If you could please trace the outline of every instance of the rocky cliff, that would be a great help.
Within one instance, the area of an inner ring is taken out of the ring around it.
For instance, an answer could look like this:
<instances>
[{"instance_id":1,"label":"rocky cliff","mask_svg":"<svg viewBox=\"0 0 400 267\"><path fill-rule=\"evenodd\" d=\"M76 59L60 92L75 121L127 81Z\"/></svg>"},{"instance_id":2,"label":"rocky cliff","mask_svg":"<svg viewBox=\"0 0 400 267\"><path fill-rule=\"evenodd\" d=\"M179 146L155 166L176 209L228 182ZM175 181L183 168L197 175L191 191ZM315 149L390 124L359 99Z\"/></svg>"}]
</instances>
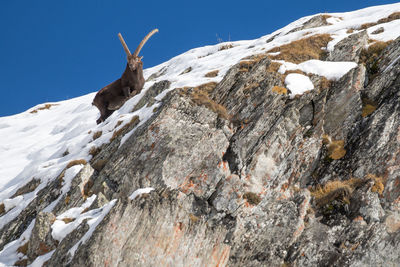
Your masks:
<instances>
[{"instance_id":1,"label":"rocky cliff","mask_svg":"<svg viewBox=\"0 0 400 267\"><path fill-rule=\"evenodd\" d=\"M184 71L173 69L173 64L169 63L147 71L148 87L136 100L128 101L122 109L127 115L115 114L100 126L102 131L92 131L84 146L85 159L76 158L73 148L61 157L69 157L68 164L61 165L51 178L45 180L33 173L28 175L33 178L8 192L1 207L0 257L4 265L86 266L399 266L400 261L400 39L394 28L400 28L400 4L351 13L317 15L302 19L245 47L240 42L212 48L214 52L240 57L240 53L235 52L235 45L251 51L224 70L209 68L202 84L191 86L184 83L185 75L197 75L196 66L181 65ZM352 24L346 18L366 13L371 21L364 19ZM18 198L27 199L31 199L24 206L7 204ZM394 40L377 41L379 36L388 36ZM167 75L170 70L180 73L173 78ZM196 60L214 56L196 54ZM102 140L101 145L93 146L96 139ZM186 62L184 56L173 60Z\"/></svg>"}]
</instances>

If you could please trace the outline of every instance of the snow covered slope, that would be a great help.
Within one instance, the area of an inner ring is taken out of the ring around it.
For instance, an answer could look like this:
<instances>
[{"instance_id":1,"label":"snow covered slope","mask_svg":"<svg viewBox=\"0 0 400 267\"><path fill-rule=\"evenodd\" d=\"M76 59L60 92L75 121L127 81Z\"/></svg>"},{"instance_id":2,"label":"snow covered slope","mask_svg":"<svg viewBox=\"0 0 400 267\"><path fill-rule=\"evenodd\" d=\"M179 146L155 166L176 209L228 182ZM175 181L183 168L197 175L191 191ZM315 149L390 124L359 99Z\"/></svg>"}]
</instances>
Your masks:
<instances>
[{"instance_id":1,"label":"snow covered slope","mask_svg":"<svg viewBox=\"0 0 400 267\"><path fill-rule=\"evenodd\" d=\"M400 3L368 8L353 12L325 14L326 26L300 28L314 16L304 17L275 32L257 39L217 44L193 49L157 66L144 70L144 76L148 79L141 93L126 102L122 108L115 112L103 123L95 125L99 114L97 109L91 105L95 93L61 102L40 104L23 113L12 116L0 118L0 136L2 141L0 147L0 229L17 217L45 186L59 175L71 161L80 159L88 161L92 158L89 151L94 147L99 147L110 140L114 132L119 130L135 116L139 116L141 126L152 114L159 101L150 107L144 107L137 111L131 112L134 106L154 83L164 80L172 82L169 90L184 87L192 87L211 82L219 82L231 67L247 57L265 53L272 49L306 37L322 34L329 34L332 38L326 48L328 52L340 41L350 35L362 30L362 25L373 23L366 29L371 38L377 41L388 41L400 36L400 19L382 20L396 12L400 12ZM351 62L331 62L312 60L297 64L280 60L281 65L280 72L297 69L307 73L317 74L332 80L338 79L358 64ZM314 88L309 77L301 74L293 74L286 78L286 85L294 95ZM10 264L18 259L16 251L17 245L5 247L0 253L0 264ZM20 194L18 190L33 180L38 181L33 191ZM70 180L75 176L71 173L65 176L63 192L68 192ZM81 169L82 164L70 169L75 174ZM168 91L165 91L156 98L160 101ZM218 70L216 77L205 74ZM61 233L55 232L56 236L66 236ZM49 212L56 203L47 208ZM271 56L279 54L270 52ZM26 235L30 234L31 226Z\"/></svg>"}]
</instances>

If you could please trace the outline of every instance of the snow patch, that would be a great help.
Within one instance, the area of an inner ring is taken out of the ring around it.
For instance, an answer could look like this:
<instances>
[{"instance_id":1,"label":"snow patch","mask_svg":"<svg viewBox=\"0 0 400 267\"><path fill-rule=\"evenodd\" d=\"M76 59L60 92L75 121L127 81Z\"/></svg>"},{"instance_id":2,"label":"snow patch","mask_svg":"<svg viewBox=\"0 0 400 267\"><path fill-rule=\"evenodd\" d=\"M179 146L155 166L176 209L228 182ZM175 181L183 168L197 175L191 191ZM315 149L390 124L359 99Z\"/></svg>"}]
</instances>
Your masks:
<instances>
[{"instance_id":1,"label":"snow patch","mask_svg":"<svg viewBox=\"0 0 400 267\"><path fill-rule=\"evenodd\" d=\"M301 74L296 73L292 73L288 75L287 76L285 80L286 87L291 91L291 98L298 94L302 94L307 91L314 89L314 86L309 77L306 76Z\"/></svg>"},{"instance_id":2,"label":"snow patch","mask_svg":"<svg viewBox=\"0 0 400 267\"><path fill-rule=\"evenodd\" d=\"M309 60L298 64L282 61L276 61L282 64L279 69L279 73L283 74L287 71L294 70L300 70L306 73L316 74L317 75L326 77L329 80L338 80L341 78L353 68L357 67L357 63L353 62L335 62L316 60Z\"/></svg>"},{"instance_id":3,"label":"snow patch","mask_svg":"<svg viewBox=\"0 0 400 267\"><path fill-rule=\"evenodd\" d=\"M93 210L81 213L92 204L96 197L96 195L92 195L91 197L87 199L85 203L80 207L75 207L68 210L63 213L57 217L55 222L51 225L52 231L52 237L56 240L61 241L66 236L74 230L81 224L83 220L90 218L94 218L98 214L98 210ZM66 218L74 220L71 222L67 223L62 219L66 219Z\"/></svg>"},{"instance_id":4,"label":"snow patch","mask_svg":"<svg viewBox=\"0 0 400 267\"><path fill-rule=\"evenodd\" d=\"M71 260L74 256L76 251L79 247L80 245L84 243L91 237L93 233L96 228L108 213L115 204L117 200L115 199L106 204L101 208L93 210L91 211L95 213L92 219L88 220L87 223L88 224L90 228L89 229L84 235L68 252L71 256Z\"/></svg>"},{"instance_id":5,"label":"snow patch","mask_svg":"<svg viewBox=\"0 0 400 267\"><path fill-rule=\"evenodd\" d=\"M129 197L129 199L133 200L137 197L142 194L147 194L154 190L155 189L150 187L148 188L142 188L138 189L132 193Z\"/></svg>"},{"instance_id":6,"label":"snow patch","mask_svg":"<svg viewBox=\"0 0 400 267\"><path fill-rule=\"evenodd\" d=\"M5 199L3 202L5 209L6 213L7 212L13 208L19 205L23 200L24 199L23 196L18 196L12 199Z\"/></svg>"}]
</instances>

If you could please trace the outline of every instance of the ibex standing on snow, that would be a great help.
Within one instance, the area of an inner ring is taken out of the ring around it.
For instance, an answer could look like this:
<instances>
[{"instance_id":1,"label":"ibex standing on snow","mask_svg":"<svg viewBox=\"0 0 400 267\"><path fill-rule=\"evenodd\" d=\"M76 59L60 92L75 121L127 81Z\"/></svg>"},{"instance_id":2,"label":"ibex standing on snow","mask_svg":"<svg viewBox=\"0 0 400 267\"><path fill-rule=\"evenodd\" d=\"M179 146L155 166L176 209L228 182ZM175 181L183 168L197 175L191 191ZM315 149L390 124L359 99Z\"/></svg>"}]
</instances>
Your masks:
<instances>
[{"instance_id":1,"label":"ibex standing on snow","mask_svg":"<svg viewBox=\"0 0 400 267\"><path fill-rule=\"evenodd\" d=\"M92 104L98 108L100 112L100 117L96 122L99 124L108 118L114 111L118 109L131 97L141 92L145 82L143 75L143 62L141 61L142 57L138 57L138 55L144 45L150 37L158 31L158 29L154 29L148 34L145 37L141 42L132 55L120 32L118 36L127 55L127 60L128 62L125 70L120 79L117 80L101 89L96 95Z\"/></svg>"}]
</instances>

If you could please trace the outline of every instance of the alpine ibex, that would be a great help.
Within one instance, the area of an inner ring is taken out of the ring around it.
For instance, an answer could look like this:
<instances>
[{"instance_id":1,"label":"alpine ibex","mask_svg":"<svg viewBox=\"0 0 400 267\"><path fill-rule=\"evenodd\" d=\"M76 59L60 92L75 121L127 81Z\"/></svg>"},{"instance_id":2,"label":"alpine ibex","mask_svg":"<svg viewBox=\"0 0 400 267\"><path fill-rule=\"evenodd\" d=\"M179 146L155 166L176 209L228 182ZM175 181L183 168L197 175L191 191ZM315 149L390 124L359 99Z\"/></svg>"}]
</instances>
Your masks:
<instances>
[{"instance_id":1,"label":"alpine ibex","mask_svg":"<svg viewBox=\"0 0 400 267\"><path fill-rule=\"evenodd\" d=\"M100 112L100 117L96 122L99 124L108 118L113 112L121 107L128 99L141 92L145 82L143 75L143 62L140 60L144 57L138 57L138 55L144 45L150 37L159 30L155 29L148 33L138 46L132 55L122 36L119 32L118 36L127 55L127 65L125 70L120 79L117 80L101 89L96 95L92 104L98 108Z\"/></svg>"}]
</instances>

